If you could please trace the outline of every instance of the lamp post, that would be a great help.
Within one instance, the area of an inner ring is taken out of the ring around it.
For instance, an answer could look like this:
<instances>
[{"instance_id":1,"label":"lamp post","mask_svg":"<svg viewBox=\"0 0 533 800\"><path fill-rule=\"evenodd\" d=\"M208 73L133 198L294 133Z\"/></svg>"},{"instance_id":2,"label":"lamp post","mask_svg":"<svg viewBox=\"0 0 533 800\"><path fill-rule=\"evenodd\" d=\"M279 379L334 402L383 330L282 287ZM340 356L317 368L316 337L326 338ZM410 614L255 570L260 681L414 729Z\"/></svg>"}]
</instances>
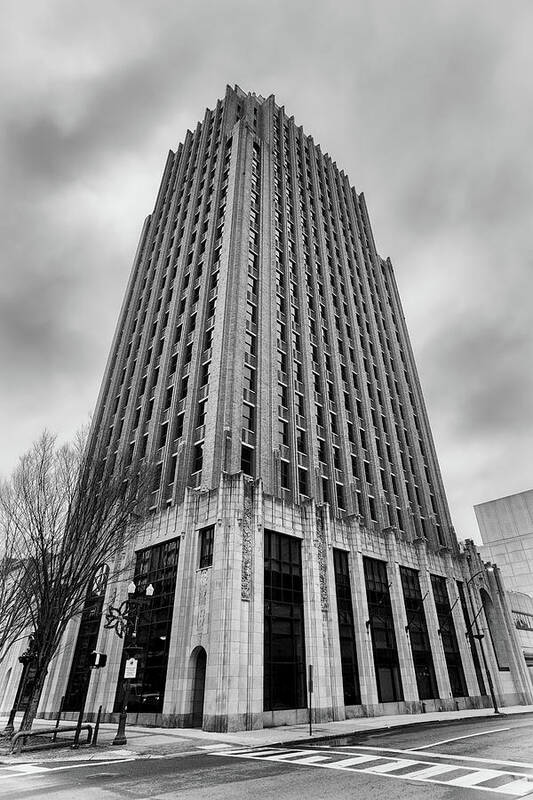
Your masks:
<instances>
[{"instance_id":1,"label":"lamp post","mask_svg":"<svg viewBox=\"0 0 533 800\"><path fill-rule=\"evenodd\" d=\"M483 641L485 634L480 631L478 620L479 615L484 607L482 603L465 633L468 639L470 635L475 639L479 641L479 646L487 679L490 694L495 714L500 714L499 708L497 702L493 682L486 655ZM465 584L472 609L474 608L470 591L470 584L473 579L483 572L493 572L493 566L488 566L484 569L479 569ZM472 633L472 626L475 625L475 633Z\"/></svg>"},{"instance_id":2,"label":"lamp post","mask_svg":"<svg viewBox=\"0 0 533 800\"><path fill-rule=\"evenodd\" d=\"M16 715L20 701L23 696L26 684L30 666L35 660L36 656L34 635L30 634L27 648L19 657L19 661L23 666L21 675L15 696L14 702L5 728L3 732L6 737L12 737L14 733L14 724Z\"/></svg>"},{"instance_id":3,"label":"lamp post","mask_svg":"<svg viewBox=\"0 0 533 800\"><path fill-rule=\"evenodd\" d=\"M122 677L122 687L118 729L112 744L121 746L127 743L125 732L127 720L127 709L132 678L136 677L138 660L136 656L140 649L137 644L137 631L139 619L144 606L152 597L154 593L154 588L151 583L141 592L133 581L128 586L128 599L118 607L109 606L106 616L105 628L113 629L120 638L124 638L124 653L126 657L125 671Z\"/></svg>"}]
</instances>

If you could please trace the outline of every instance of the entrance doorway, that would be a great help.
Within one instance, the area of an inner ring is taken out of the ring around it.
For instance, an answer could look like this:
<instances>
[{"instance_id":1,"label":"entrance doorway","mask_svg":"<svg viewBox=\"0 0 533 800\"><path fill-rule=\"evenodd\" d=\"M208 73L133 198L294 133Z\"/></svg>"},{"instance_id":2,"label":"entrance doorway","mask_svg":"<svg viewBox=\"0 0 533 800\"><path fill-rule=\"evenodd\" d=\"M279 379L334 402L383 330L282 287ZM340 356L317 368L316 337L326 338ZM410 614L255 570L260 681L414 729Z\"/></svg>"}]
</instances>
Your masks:
<instances>
[{"instance_id":1,"label":"entrance doorway","mask_svg":"<svg viewBox=\"0 0 533 800\"><path fill-rule=\"evenodd\" d=\"M191 727L201 728L203 721L203 714L205 682L207 655L205 650L201 647L194 650L192 656L195 660L192 706L192 712Z\"/></svg>"}]
</instances>

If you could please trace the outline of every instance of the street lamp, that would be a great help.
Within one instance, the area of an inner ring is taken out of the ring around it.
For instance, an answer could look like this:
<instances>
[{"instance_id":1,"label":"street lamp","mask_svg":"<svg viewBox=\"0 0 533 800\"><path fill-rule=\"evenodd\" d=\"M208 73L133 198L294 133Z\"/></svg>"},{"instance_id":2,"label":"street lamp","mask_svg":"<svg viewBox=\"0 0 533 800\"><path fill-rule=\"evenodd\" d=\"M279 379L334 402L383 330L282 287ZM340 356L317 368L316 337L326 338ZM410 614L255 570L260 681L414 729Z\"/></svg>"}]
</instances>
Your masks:
<instances>
[{"instance_id":1,"label":"street lamp","mask_svg":"<svg viewBox=\"0 0 533 800\"><path fill-rule=\"evenodd\" d=\"M36 651L34 635L30 633L27 649L20 655L18 660L23 666L22 672L15 696L14 703L9 716L7 724L3 732L6 737L12 737L14 733L14 724L16 715L20 701L23 696L29 672L30 666L36 659Z\"/></svg>"},{"instance_id":2,"label":"street lamp","mask_svg":"<svg viewBox=\"0 0 533 800\"><path fill-rule=\"evenodd\" d=\"M118 729L112 744L122 746L128 742L125 733L127 718L127 707L129 699L132 678L136 678L138 660L136 656L140 649L137 644L137 627L143 608L152 597L154 593L154 588L152 584L148 585L143 592L139 592L136 584L132 581L128 586L128 599L118 607L109 606L106 616L105 628L113 629L120 638L124 638L124 653L126 657L125 669L122 678L122 690Z\"/></svg>"},{"instance_id":3,"label":"street lamp","mask_svg":"<svg viewBox=\"0 0 533 800\"><path fill-rule=\"evenodd\" d=\"M489 668L484 646L482 641L486 635L479 630L478 618L483 608L483 602L465 632L467 638L471 637L479 641L479 645L487 678L491 698L495 714L500 714L497 702L491 673ZM493 566L489 566L479 570L464 584L467 591L472 609L474 609L469 585L473 579L483 572L493 572ZM472 633L472 626L475 624L476 633Z\"/></svg>"}]
</instances>

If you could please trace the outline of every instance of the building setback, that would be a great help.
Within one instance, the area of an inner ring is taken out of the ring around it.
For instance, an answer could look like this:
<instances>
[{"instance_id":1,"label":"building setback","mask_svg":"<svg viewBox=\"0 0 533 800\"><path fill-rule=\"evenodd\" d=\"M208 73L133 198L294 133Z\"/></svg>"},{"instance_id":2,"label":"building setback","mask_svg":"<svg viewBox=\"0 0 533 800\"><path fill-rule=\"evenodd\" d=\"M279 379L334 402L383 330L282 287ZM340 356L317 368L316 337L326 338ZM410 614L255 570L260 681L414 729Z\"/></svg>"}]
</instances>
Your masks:
<instances>
[{"instance_id":1,"label":"building setback","mask_svg":"<svg viewBox=\"0 0 533 800\"><path fill-rule=\"evenodd\" d=\"M145 221L95 413L91 441L106 450L110 467L119 452L149 459L157 465L150 512L142 534L124 558L137 585L153 584L154 596L138 623L139 664L129 703L130 716L145 724L198 725L211 730L254 728L306 719L309 665L314 674L313 713L317 721L373 714L489 704L479 642L470 629L477 612L485 628L493 618L504 631L504 607L473 546L460 547L453 529L392 266L376 252L364 196L271 97L267 99L228 87L225 97L168 157L153 213ZM74 715L86 695L88 711L101 705L108 719L118 710L124 659L121 640L101 624L108 604L118 606L126 597L125 580L115 581L112 568L105 595L100 581L85 615L71 626L43 695L41 713L51 715L65 694L65 709ZM506 668L500 670L490 636L483 642L500 702L531 702L531 685L511 632L499 645ZM108 654L108 665L87 677L86 656L93 648Z\"/></svg>"}]
</instances>

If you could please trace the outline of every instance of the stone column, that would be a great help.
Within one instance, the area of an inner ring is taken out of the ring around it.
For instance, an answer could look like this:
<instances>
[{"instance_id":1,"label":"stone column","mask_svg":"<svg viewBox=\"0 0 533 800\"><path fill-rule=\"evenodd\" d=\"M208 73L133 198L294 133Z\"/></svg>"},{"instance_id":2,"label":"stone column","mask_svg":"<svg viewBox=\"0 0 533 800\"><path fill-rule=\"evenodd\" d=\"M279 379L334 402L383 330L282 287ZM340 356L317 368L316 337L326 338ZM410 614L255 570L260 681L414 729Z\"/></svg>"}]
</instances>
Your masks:
<instances>
[{"instance_id":1,"label":"stone column","mask_svg":"<svg viewBox=\"0 0 533 800\"><path fill-rule=\"evenodd\" d=\"M328 571L328 554L325 522L327 515L323 507L317 508L313 502L305 507L304 528L304 538L302 544L302 576L303 580L306 668L313 665L314 689L312 700L314 722L328 721L341 718L344 712L340 709L334 688L332 683L331 662L333 655L330 651L329 627L331 618L330 603L330 589Z\"/></svg>"},{"instance_id":2,"label":"stone column","mask_svg":"<svg viewBox=\"0 0 533 800\"><path fill-rule=\"evenodd\" d=\"M378 698L374 659L370 630L368 625L369 615L363 564L363 557L360 549L352 549L349 554L349 564L351 580L352 601L354 617L354 623L362 705L366 707L366 712L371 716L374 712L374 708L378 703Z\"/></svg>"}]
</instances>

